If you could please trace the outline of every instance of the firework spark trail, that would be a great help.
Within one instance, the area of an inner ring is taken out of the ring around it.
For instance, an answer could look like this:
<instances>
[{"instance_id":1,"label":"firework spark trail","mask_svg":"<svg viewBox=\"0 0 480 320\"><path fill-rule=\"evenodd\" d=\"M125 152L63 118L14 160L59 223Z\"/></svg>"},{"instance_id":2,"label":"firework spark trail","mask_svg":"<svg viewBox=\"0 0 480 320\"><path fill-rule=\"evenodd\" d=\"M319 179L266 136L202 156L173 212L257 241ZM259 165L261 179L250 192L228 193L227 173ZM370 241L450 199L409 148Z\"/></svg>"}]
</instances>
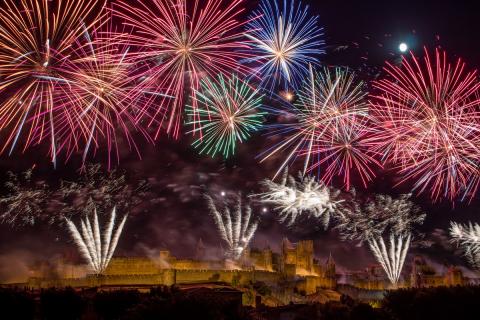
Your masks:
<instances>
[{"instance_id":1,"label":"firework spark trail","mask_svg":"<svg viewBox=\"0 0 480 320\"><path fill-rule=\"evenodd\" d=\"M396 198L386 195L376 195L374 199L367 200L363 206L357 203L353 203L350 207L344 206L335 217L338 223L336 227L340 232L343 239L364 242L368 244L376 259L380 264L386 273L388 278L393 285L397 285L413 236L414 226L418 224L422 224L426 215L410 200L411 194L406 194Z\"/></svg>"},{"instance_id":2,"label":"firework spark trail","mask_svg":"<svg viewBox=\"0 0 480 320\"><path fill-rule=\"evenodd\" d=\"M402 235L395 236L394 234L391 234L389 240L389 248L382 237L368 239L368 244L375 257L385 271L389 280L394 284L398 283L406 256L410 245L411 234L407 234L406 236Z\"/></svg>"},{"instance_id":3,"label":"firework spark trail","mask_svg":"<svg viewBox=\"0 0 480 320\"><path fill-rule=\"evenodd\" d=\"M274 178L288 165L294 162L299 158L303 159L303 174L317 170L325 183L330 184L334 176L342 176L347 190L349 190L353 173L358 173L362 180L364 185L374 177L374 173L371 167L381 165L369 152L368 136L372 132L369 125L368 107L363 90L363 83L356 81L355 76L351 73L338 68L333 72L325 68L320 72L315 72L310 68L310 79L304 82L302 89L298 93L298 99L289 110L283 112L294 116L296 121L292 123L283 123L274 125L271 134L285 136L280 142L260 154L262 162L282 152L286 151L287 155L277 171Z\"/></svg>"},{"instance_id":4,"label":"firework spark trail","mask_svg":"<svg viewBox=\"0 0 480 320\"><path fill-rule=\"evenodd\" d=\"M83 149L83 163L92 149L94 154L101 146L106 145L108 157L108 168L110 169L113 156L119 162L120 158L118 144L117 131L121 131L129 147L134 150L140 158L140 153L132 133L139 132L147 141L152 142L147 132L135 119L136 115L140 114L145 100L141 92L137 91L133 86L134 78L131 74L133 64L125 60L130 48L118 43L115 29L112 25L111 20L106 19L99 27L90 32L84 29L83 41L77 41L69 59L64 59L63 63L59 66L65 79L59 87L62 92L55 101L57 110L61 110L62 117L58 117L57 133L59 144L58 150L66 149L69 156L78 149ZM123 39L129 35L122 32Z\"/></svg>"},{"instance_id":5,"label":"firework spark trail","mask_svg":"<svg viewBox=\"0 0 480 320\"><path fill-rule=\"evenodd\" d=\"M222 154L225 159L235 154L237 143L241 143L247 140L253 132L260 130L266 114L265 112L260 111L263 96L258 89L254 88L246 81L240 80L236 74L228 77L221 74L214 80L208 78L201 81L202 90L194 93L197 100L197 109L191 106L187 106L186 114L192 121L186 124L196 126L190 133L204 132L198 139L193 142L193 146L198 149L200 154L207 153L213 157L218 153Z\"/></svg>"},{"instance_id":6,"label":"firework spark trail","mask_svg":"<svg viewBox=\"0 0 480 320\"><path fill-rule=\"evenodd\" d=\"M58 215L52 215L44 214L45 209L51 201L52 192L44 181L35 181L32 178L33 170L29 170L20 174L16 174L11 172L7 172L7 180L4 185L4 189L8 190L6 194L0 196L0 206L1 210L0 217L0 222L8 224L16 227L28 225L34 225L39 220L44 219L51 223L58 218Z\"/></svg>"},{"instance_id":7,"label":"firework spark trail","mask_svg":"<svg viewBox=\"0 0 480 320\"><path fill-rule=\"evenodd\" d=\"M242 205L241 194L237 195L237 201L235 207L231 210L225 202L224 205L223 211L219 211L212 197L205 195L212 216L221 237L228 246L226 257L230 258L234 260L238 260L251 241L258 227L258 220L252 216L252 208L248 205Z\"/></svg>"},{"instance_id":8,"label":"firework spark trail","mask_svg":"<svg viewBox=\"0 0 480 320\"><path fill-rule=\"evenodd\" d=\"M143 80L139 86L155 93L151 96L151 100L157 100L156 109L144 113L153 115L153 119L149 120L149 125L159 124L156 134L158 138L162 124L167 121L166 132L177 138L179 135L186 97L192 95L192 109L197 112L196 94L199 90L201 79L208 75L211 79L222 73L226 75L236 71L242 75L251 74L250 69L239 62L251 55L242 51L248 48L244 32L240 29L247 22L240 22L239 16L245 11L241 7L243 0L224 1L214 0L201 1L197 0L155 0L148 2L137 1L134 6L125 1L120 1L114 4L114 14L125 20L124 24L133 28L134 35L127 40L129 46L138 48L139 52L133 52L127 57L142 65L139 77ZM160 98L157 94L164 94ZM193 121L199 116L196 114Z\"/></svg>"},{"instance_id":9,"label":"firework spark trail","mask_svg":"<svg viewBox=\"0 0 480 320\"><path fill-rule=\"evenodd\" d=\"M473 197L478 187L480 176L478 168L479 149L480 115L478 108L480 104L480 85L476 71L468 72L464 64L460 59L453 65L448 62L446 54L437 49L433 59L425 47L425 54L423 59L416 58L412 53L410 58L404 56L401 67L387 63L385 70L390 77L373 83L380 94L372 96L372 117L380 129L372 144L373 149L383 155L383 160L394 165L402 176L400 183L411 181L418 193L428 192L434 201L442 197L453 201L459 197Z\"/></svg>"},{"instance_id":10,"label":"firework spark trail","mask_svg":"<svg viewBox=\"0 0 480 320\"><path fill-rule=\"evenodd\" d=\"M251 50L253 57L246 60L258 66L254 75L260 78L264 87L273 92L278 84L283 84L284 89L291 87L296 88L308 74L308 68L310 64L317 65L319 61L318 56L324 53L323 29L318 26L318 16L309 16L309 6L303 6L300 1L290 0L283 0L283 6L278 4L279 1L263 0L258 10L254 11L251 22L247 25L247 36L251 41Z\"/></svg>"},{"instance_id":11,"label":"firework spark trail","mask_svg":"<svg viewBox=\"0 0 480 320\"><path fill-rule=\"evenodd\" d=\"M461 247L464 253L471 265L477 269L480 269L480 225L477 223L473 224L470 222L466 225L459 224L455 222L451 222L450 227L450 235L452 239L451 241L455 243Z\"/></svg>"},{"instance_id":12,"label":"firework spark trail","mask_svg":"<svg viewBox=\"0 0 480 320\"><path fill-rule=\"evenodd\" d=\"M110 208L115 207L119 210L127 214L131 215L135 213L141 204L145 202L149 193L149 184L144 181L138 181L132 183L129 176L124 172L116 169L109 171L102 170L102 166L98 164L94 165L86 165L80 175L71 180L62 180L60 187L54 196L62 202L63 209L61 211L62 215L70 217L79 213L87 214L98 208L100 212L105 212Z\"/></svg>"},{"instance_id":13,"label":"firework spark trail","mask_svg":"<svg viewBox=\"0 0 480 320\"><path fill-rule=\"evenodd\" d=\"M110 219L107 226L103 234L103 242L98 218L96 210L94 210L93 227L87 215L81 222L80 232L71 220L66 219L68 229L74 241L83 257L84 257L95 274L99 275L105 272L112 257L125 224L127 216L125 215L115 230L116 210L115 207L111 213Z\"/></svg>"},{"instance_id":14,"label":"firework spark trail","mask_svg":"<svg viewBox=\"0 0 480 320\"><path fill-rule=\"evenodd\" d=\"M21 141L25 149L39 143L50 137L50 154L54 165L56 164L57 148L55 123L57 115L53 103L56 92L58 73L56 68L63 58L68 56L73 42L82 34L84 27L88 29L99 20L103 13L104 1L86 0L77 1L63 0L52 2L45 0L24 0L18 1L4 0L0 8L0 78L2 82L0 86L0 92L4 95L3 100L0 104L0 131L6 132L6 139L0 151L4 152L7 148L11 154L16 145ZM83 21L93 21L85 26Z\"/></svg>"},{"instance_id":15,"label":"firework spark trail","mask_svg":"<svg viewBox=\"0 0 480 320\"><path fill-rule=\"evenodd\" d=\"M313 176L303 177L300 173L298 181L285 170L281 183L277 183L269 179L262 181L262 185L266 191L258 195L262 202L274 205L275 209L279 212L279 218L282 223L288 220L288 225L292 225L301 215L305 214L317 218L321 218L324 226L327 227L330 220L330 215L334 213L339 207L343 201L338 199L339 191L329 188L322 183L318 183Z\"/></svg>"}]
</instances>

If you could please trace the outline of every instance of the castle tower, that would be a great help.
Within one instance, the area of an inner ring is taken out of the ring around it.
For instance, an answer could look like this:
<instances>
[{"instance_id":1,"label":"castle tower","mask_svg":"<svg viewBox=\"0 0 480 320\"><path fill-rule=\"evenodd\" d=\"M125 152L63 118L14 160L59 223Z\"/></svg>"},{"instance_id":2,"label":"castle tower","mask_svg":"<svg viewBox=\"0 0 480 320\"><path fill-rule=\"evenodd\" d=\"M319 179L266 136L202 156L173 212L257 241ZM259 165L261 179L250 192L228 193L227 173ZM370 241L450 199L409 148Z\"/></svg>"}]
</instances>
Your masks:
<instances>
[{"instance_id":1,"label":"castle tower","mask_svg":"<svg viewBox=\"0 0 480 320\"><path fill-rule=\"evenodd\" d=\"M201 238L200 238L198 242L197 242L195 255L195 259L198 260L204 260L205 256L206 250L205 246Z\"/></svg>"},{"instance_id":2,"label":"castle tower","mask_svg":"<svg viewBox=\"0 0 480 320\"><path fill-rule=\"evenodd\" d=\"M336 276L336 267L335 262L332 256L331 251L326 262L325 275L326 277L331 278L335 278Z\"/></svg>"},{"instance_id":3,"label":"castle tower","mask_svg":"<svg viewBox=\"0 0 480 320\"><path fill-rule=\"evenodd\" d=\"M418 255L414 257L412 264L412 270L410 276L410 286L417 288L422 287L422 275L421 266L425 264L425 262L422 257Z\"/></svg>"},{"instance_id":4,"label":"castle tower","mask_svg":"<svg viewBox=\"0 0 480 320\"><path fill-rule=\"evenodd\" d=\"M299 241L296 246L296 258L297 270L302 271L310 272L310 273L314 271L313 268L313 241L311 240L308 240L304 241Z\"/></svg>"}]
</instances>

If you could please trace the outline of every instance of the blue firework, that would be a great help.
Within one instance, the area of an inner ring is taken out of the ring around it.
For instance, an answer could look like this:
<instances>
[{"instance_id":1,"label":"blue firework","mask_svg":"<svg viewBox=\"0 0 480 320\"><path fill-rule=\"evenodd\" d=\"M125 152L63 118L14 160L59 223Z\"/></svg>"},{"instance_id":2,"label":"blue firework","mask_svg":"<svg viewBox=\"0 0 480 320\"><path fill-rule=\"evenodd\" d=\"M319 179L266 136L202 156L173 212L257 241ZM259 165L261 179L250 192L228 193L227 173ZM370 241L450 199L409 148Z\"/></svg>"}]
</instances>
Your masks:
<instances>
[{"instance_id":1,"label":"blue firework","mask_svg":"<svg viewBox=\"0 0 480 320\"><path fill-rule=\"evenodd\" d=\"M248 61L257 65L255 75L262 79L262 86L269 90L277 90L279 85L284 89L292 88L296 89L308 73L309 65L319 65L319 56L324 53L323 29L318 24L319 17L309 15L309 6L303 6L300 1L290 0L283 0L283 6L276 0L262 0L259 9L254 12L247 26L247 36L250 40L253 58Z\"/></svg>"}]
</instances>

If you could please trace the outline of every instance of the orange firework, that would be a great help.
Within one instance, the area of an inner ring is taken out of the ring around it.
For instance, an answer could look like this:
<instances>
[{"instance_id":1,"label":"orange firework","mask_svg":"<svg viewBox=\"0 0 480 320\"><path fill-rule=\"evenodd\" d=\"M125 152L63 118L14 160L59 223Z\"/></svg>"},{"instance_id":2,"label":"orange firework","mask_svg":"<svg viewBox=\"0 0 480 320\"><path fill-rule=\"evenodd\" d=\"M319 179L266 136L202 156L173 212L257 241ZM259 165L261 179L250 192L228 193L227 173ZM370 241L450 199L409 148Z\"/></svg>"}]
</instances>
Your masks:
<instances>
[{"instance_id":1,"label":"orange firework","mask_svg":"<svg viewBox=\"0 0 480 320\"><path fill-rule=\"evenodd\" d=\"M54 92L62 73L55 67L62 63L62 59L68 58L71 45L83 32L94 24L102 13L105 2L93 0L59 0L55 1L41 0L4 0L0 7L0 92L3 98L0 104L0 131L4 140L0 151L11 153L22 137L24 150L30 146L41 143L46 137L50 137L50 154L55 165L57 152L55 119L56 113L54 105Z\"/></svg>"}]
</instances>

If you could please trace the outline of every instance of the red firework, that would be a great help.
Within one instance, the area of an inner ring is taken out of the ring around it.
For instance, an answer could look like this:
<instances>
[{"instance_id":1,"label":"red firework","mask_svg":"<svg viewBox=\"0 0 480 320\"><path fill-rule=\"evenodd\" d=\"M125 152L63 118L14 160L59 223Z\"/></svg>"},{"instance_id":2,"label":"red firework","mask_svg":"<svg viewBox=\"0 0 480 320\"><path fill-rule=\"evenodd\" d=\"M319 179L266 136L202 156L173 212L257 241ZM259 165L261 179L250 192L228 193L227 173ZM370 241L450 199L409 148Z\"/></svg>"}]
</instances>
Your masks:
<instances>
[{"instance_id":1,"label":"red firework","mask_svg":"<svg viewBox=\"0 0 480 320\"><path fill-rule=\"evenodd\" d=\"M400 183L411 180L419 193L429 192L434 201L444 196L452 201L461 196L473 196L478 186L479 177L480 141L480 101L479 97L480 87L476 71L467 72L464 64L459 58L454 65L449 63L445 52L437 50L432 60L426 48L424 58L420 59L411 54L410 58L404 56L401 66L396 66L388 63L384 69L390 76L374 83L374 87L379 90L379 94L372 97L371 109L380 131L374 142L374 149L382 154L384 161L393 164L402 176Z\"/></svg>"},{"instance_id":2,"label":"red firework","mask_svg":"<svg viewBox=\"0 0 480 320\"><path fill-rule=\"evenodd\" d=\"M162 124L166 122L166 132L178 138L186 97L192 96L193 122L197 123L195 92L200 89L200 80L207 76L214 78L219 74L229 74L233 71L246 75L248 70L241 66L239 61L249 56L244 50L248 49L242 28L245 23L238 20L243 11L240 6L244 0L225 1L221 0L169 0L135 1L135 5L130 1L121 0L114 5L113 13L123 19L126 26L132 27L134 35L128 39L128 45L139 50L135 53L130 54L128 58L139 64L139 77L142 81L138 89L150 95L151 104L156 106L154 112L148 111L153 116L148 125L158 124L156 138L160 132Z\"/></svg>"},{"instance_id":3,"label":"red firework","mask_svg":"<svg viewBox=\"0 0 480 320\"><path fill-rule=\"evenodd\" d=\"M330 128L313 141L311 156L316 159L308 169L310 171L317 170L320 172L322 181L326 184L330 184L335 176L341 176L346 189L350 189L352 176L358 176L361 180L364 187L375 177L374 168L382 166L371 151L369 141L372 134L368 117L360 115L353 115L348 118L340 119L338 126Z\"/></svg>"},{"instance_id":4,"label":"red firework","mask_svg":"<svg viewBox=\"0 0 480 320\"><path fill-rule=\"evenodd\" d=\"M21 139L25 149L32 145L39 144L48 136L50 137L50 154L55 164L57 154L57 129L55 125L56 116L53 102L59 75L56 68L69 53L72 44L85 29L90 27L97 19L102 12L104 1L88 0L60 0L53 2L46 0L3 0L0 6L0 92L2 96L0 103L0 130L5 140L0 148L2 153L7 149L10 154ZM87 25L86 21L94 21Z\"/></svg>"},{"instance_id":5,"label":"red firework","mask_svg":"<svg viewBox=\"0 0 480 320\"><path fill-rule=\"evenodd\" d=\"M59 86L55 101L55 111L62 116L57 117L57 140L59 144L58 151L65 149L69 157L73 151L83 150L83 162L89 153L94 153L105 146L108 154L108 168L111 167L112 157L118 162L120 157L118 145L120 134L131 148L140 156L132 131L136 131L143 135L146 139L150 140L148 135L134 118L139 114L145 100L143 95L135 89L134 80L131 75L132 64L125 60L130 48L118 43L113 35L118 33L111 24L111 20L106 20L98 28L91 33L85 30L81 41L75 43L73 52L59 66L63 77L58 80ZM122 36L127 37L127 33Z\"/></svg>"},{"instance_id":6,"label":"red firework","mask_svg":"<svg viewBox=\"0 0 480 320\"><path fill-rule=\"evenodd\" d=\"M358 80L353 72L340 68L335 68L333 72L326 68L318 72L310 71L310 77L296 94L298 98L288 112L295 117L295 122L276 125L272 134L282 134L286 137L262 154L262 162L275 155L286 154L285 159L277 171L276 176L287 166L298 160L303 160L303 174L316 171L321 179L326 184L331 184L334 177L341 177L347 190L351 187L352 175L358 175L364 186L375 177L374 168L380 166L370 149L369 141L372 131L369 121L368 105L363 82Z\"/></svg>"}]
</instances>

